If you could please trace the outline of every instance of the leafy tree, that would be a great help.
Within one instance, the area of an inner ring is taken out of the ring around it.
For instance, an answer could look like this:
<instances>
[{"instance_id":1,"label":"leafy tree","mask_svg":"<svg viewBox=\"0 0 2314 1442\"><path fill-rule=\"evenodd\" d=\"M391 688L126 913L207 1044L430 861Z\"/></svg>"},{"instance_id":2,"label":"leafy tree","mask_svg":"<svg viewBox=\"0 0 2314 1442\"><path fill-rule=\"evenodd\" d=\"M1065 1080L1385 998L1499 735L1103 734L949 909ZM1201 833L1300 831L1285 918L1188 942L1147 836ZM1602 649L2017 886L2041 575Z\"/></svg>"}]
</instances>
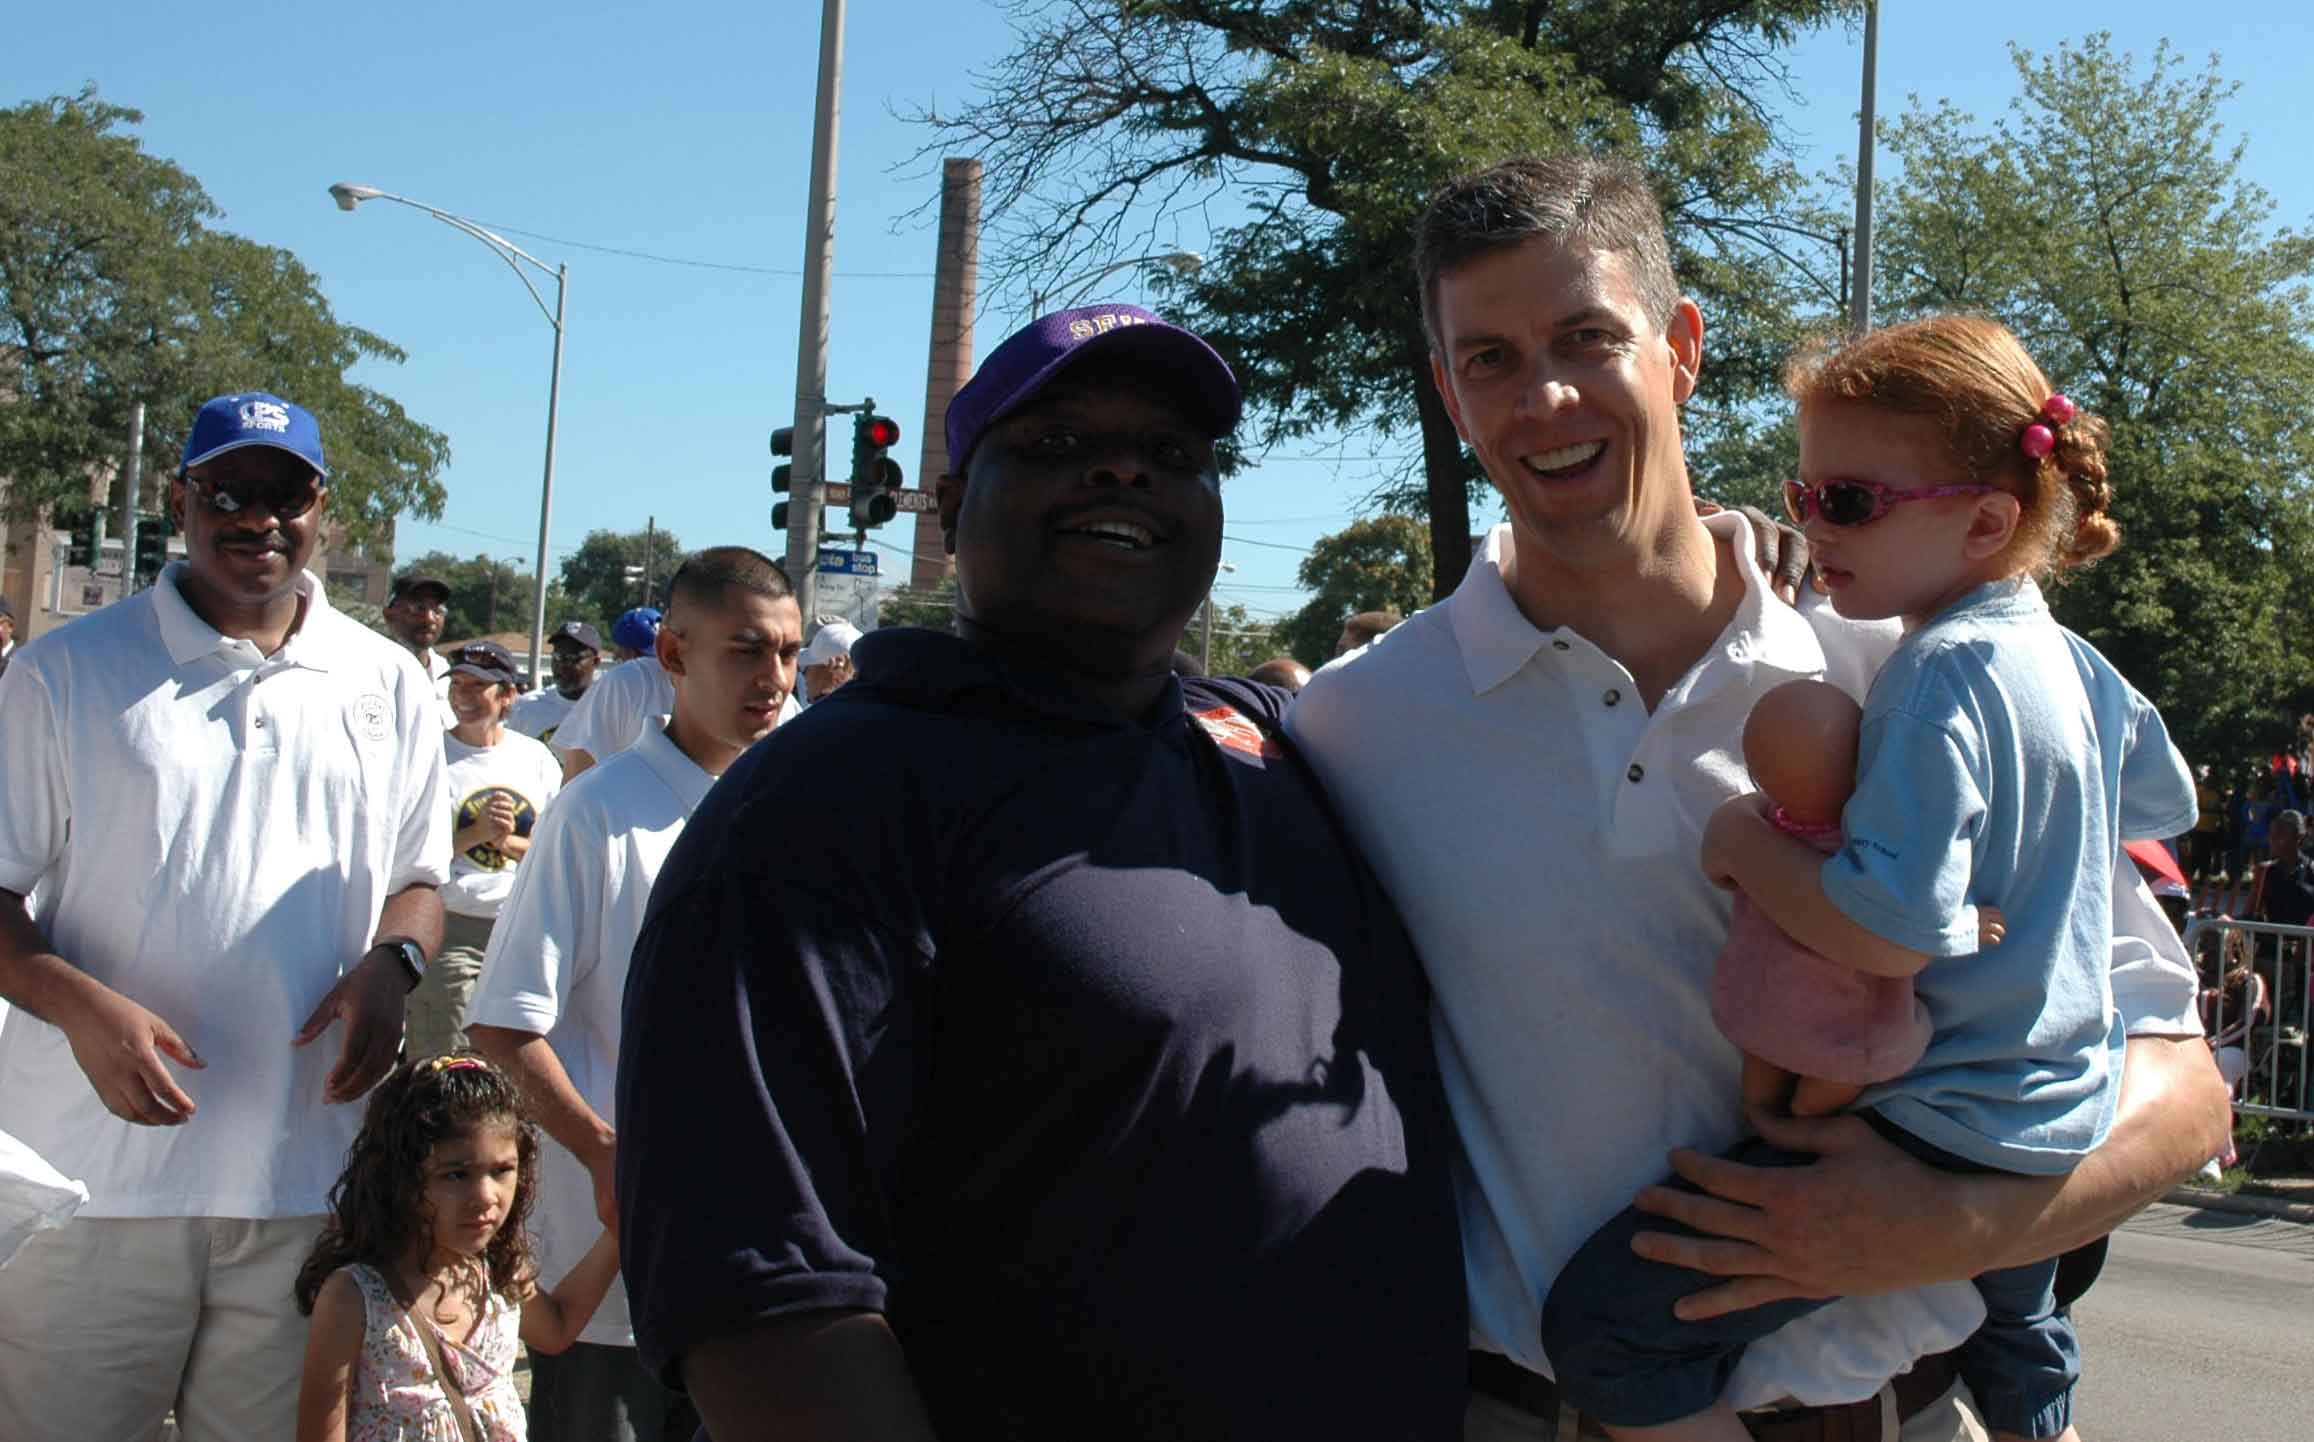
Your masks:
<instances>
[{"instance_id":1,"label":"leafy tree","mask_svg":"<svg viewBox=\"0 0 2314 1442\"><path fill-rule=\"evenodd\" d=\"M533 574L525 562L481 555L464 559L439 551L426 553L401 569L405 572L423 572L442 579L450 589L442 635L443 642L461 641L500 632L529 632L532 622ZM565 618L559 604L564 600L560 587L550 583L548 624L550 628Z\"/></svg>"},{"instance_id":2,"label":"leafy tree","mask_svg":"<svg viewBox=\"0 0 2314 1442\"><path fill-rule=\"evenodd\" d=\"M1215 227L1196 275L1151 278L1176 311L1231 359L1249 393L1252 446L1349 430L1419 434L1421 464L1380 493L1387 507L1428 516L1438 576L1449 585L1468 562L1469 495L1482 481L1432 386L1411 263L1413 226L1429 194L1447 179L1513 155L1578 146L1634 153L1660 181L1681 277L1735 344L1717 346L1690 424L1705 428L1771 388L1803 296L1830 288L1824 260L1796 241L1788 214L1801 182L1775 145L1766 98L1786 92L1776 48L1803 31L1861 11L1855 0L1629 0L1610 6L1519 0L1007 0L1019 44L976 79L983 93L959 108L918 113L938 134L921 158L968 152L985 161L991 242L983 247L984 278L1030 292L1117 255L1164 248L1215 211L1244 218Z\"/></svg>"},{"instance_id":3,"label":"leafy tree","mask_svg":"<svg viewBox=\"0 0 2314 1442\"><path fill-rule=\"evenodd\" d=\"M2186 73L2166 44L2142 68L2101 34L2045 54L2012 51L2021 90L2006 118L1987 128L1948 105L1911 107L1885 137L1901 175L1880 199L1884 317L1962 310L1992 314L2014 329L2057 387L2112 424L2111 474L2123 548L2051 597L2059 618L2092 641L2160 705L2189 754L2219 763L2261 745L2279 705L2305 693L2314 674L2303 622L2314 610L2314 411L2314 306L2305 287L2314 270L2314 240L2274 225L2271 199L2239 176L2243 145L2221 141L2220 107L2234 93L2215 67Z\"/></svg>"},{"instance_id":4,"label":"leafy tree","mask_svg":"<svg viewBox=\"0 0 2314 1442\"><path fill-rule=\"evenodd\" d=\"M880 627L911 626L950 632L953 627L956 598L956 581L952 573L929 590L902 587L885 591L879 599L878 615Z\"/></svg>"},{"instance_id":5,"label":"leafy tree","mask_svg":"<svg viewBox=\"0 0 2314 1442\"><path fill-rule=\"evenodd\" d=\"M358 361L404 359L384 337L337 321L313 276L292 254L210 227L220 212L192 175L145 150L132 132L141 114L103 101L91 90L0 109L0 469L8 511L21 517L59 500L85 497L92 476L113 472L126 456L133 405L146 403L145 454L157 472L178 452L200 403L217 393L245 389L273 390L312 410L321 421L332 467L332 510L359 544L376 544L395 514L440 515L448 444L441 434L411 419L389 396L347 379Z\"/></svg>"},{"instance_id":6,"label":"leafy tree","mask_svg":"<svg viewBox=\"0 0 2314 1442\"><path fill-rule=\"evenodd\" d=\"M1429 603L1433 592L1433 561L1429 530L1410 516L1388 513L1356 521L1340 532L1321 538L1299 567L1298 581L1316 594L1300 611L1277 625L1274 639L1289 653L1313 668L1330 659L1346 618L1361 611L1393 609L1407 615Z\"/></svg>"},{"instance_id":7,"label":"leafy tree","mask_svg":"<svg viewBox=\"0 0 2314 1442\"><path fill-rule=\"evenodd\" d=\"M1207 674L1218 676L1244 675L1263 662L1281 653L1276 624L1253 616L1242 603L1215 605L1209 657L1204 657L1205 635L1202 616L1194 617L1182 639L1182 648L1193 656L1203 657Z\"/></svg>"},{"instance_id":8,"label":"leafy tree","mask_svg":"<svg viewBox=\"0 0 2314 1442\"><path fill-rule=\"evenodd\" d=\"M563 562L560 579L572 617L592 621L608 642L610 624L626 610L641 605L663 606L666 584L684 556L678 539L668 530L590 531L578 550Z\"/></svg>"}]
</instances>

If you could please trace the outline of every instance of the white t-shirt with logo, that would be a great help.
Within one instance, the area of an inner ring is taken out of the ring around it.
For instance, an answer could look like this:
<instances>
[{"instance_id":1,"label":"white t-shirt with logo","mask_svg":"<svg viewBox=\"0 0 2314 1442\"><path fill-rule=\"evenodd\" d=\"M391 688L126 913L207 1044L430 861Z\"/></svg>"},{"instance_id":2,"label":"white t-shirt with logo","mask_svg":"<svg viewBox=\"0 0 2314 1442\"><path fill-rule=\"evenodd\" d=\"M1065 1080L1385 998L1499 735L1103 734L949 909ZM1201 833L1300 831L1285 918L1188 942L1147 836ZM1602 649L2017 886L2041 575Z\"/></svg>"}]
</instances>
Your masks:
<instances>
[{"instance_id":1,"label":"white t-shirt with logo","mask_svg":"<svg viewBox=\"0 0 2314 1442\"><path fill-rule=\"evenodd\" d=\"M579 698L567 697L551 685L545 689L528 694L515 701L506 718L507 728L551 745L556 735L584 694Z\"/></svg>"},{"instance_id":2,"label":"white t-shirt with logo","mask_svg":"<svg viewBox=\"0 0 2314 1442\"><path fill-rule=\"evenodd\" d=\"M516 799L516 836L532 837L535 823L561 785L561 766L547 746L532 738L507 729L496 746L476 748L445 732L446 786L453 833L479 819L494 792L504 791ZM446 909L462 916L495 918L514 885L518 862L499 848L485 844L453 853L449 879L441 894Z\"/></svg>"},{"instance_id":3,"label":"white t-shirt with logo","mask_svg":"<svg viewBox=\"0 0 2314 1442\"><path fill-rule=\"evenodd\" d=\"M322 1090L346 1039L342 1022L305 1047L290 1045L299 1025L372 944L385 900L411 885L439 885L447 876L450 820L433 688L409 652L331 609L316 578L301 578L307 611L298 629L272 657L207 625L179 594L180 561L152 587L27 644L0 678L0 888L37 895L32 918L62 957L169 1022L208 1065L199 1071L165 1063L198 1110L183 1126L135 1126L108 1113L54 1025L17 1013L0 1033L0 1127L91 1188L86 1217L279 1217L322 1213L361 1119L361 1104L325 1105Z\"/></svg>"},{"instance_id":4,"label":"white t-shirt with logo","mask_svg":"<svg viewBox=\"0 0 2314 1442\"><path fill-rule=\"evenodd\" d=\"M714 782L657 727L650 727L635 745L579 776L546 813L494 929L468 1020L543 1035L586 1104L615 1126L614 1099L622 1001L629 964L656 876L687 821ZM576 1157L550 1138L542 1145L541 1180L532 1217L541 1275L551 1286L582 1258L600 1232L590 1175ZM601 1345L634 1346L624 1288L616 1282L580 1338Z\"/></svg>"}]
</instances>

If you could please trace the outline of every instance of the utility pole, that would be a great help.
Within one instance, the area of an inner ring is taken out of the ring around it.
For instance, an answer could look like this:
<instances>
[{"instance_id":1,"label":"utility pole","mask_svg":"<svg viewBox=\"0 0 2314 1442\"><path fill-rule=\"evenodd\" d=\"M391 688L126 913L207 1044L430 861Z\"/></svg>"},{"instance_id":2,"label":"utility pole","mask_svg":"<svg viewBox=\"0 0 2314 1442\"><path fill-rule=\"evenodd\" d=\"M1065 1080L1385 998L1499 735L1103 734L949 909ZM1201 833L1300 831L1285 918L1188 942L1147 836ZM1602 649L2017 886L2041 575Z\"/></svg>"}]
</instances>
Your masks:
<instances>
[{"instance_id":1,"label":"utility pole","mask_svg":"<svg viewBox=\"0 0 2314 1442\"><path fill-rule=\"evenodd\" d=\"M117 516L117 523L123 546L122 596L131 595L138 587L136 560L142 476L142 450L146 403L139 401L132 408L128 455Z\"/></svg>"},{"instance_id":2,"label":"utility pole","mask_svg":"<svg viewBox=\"0 0 2314 1442\"><path fill-rule=\"evenodd\" d=\"M501 565L486 554L482 558L488 570L489 582L485 630L485 635L494 635L496 631L496 612Z\"/></svg>"},{"instance_id":3,"label":"utility pole","mask_svg":"<svg viewBox=\"0 0 2314 1442\"><path fill-rule=\"evenodd\" d=\"M653 594L653 564L655 548L655 516L647 516L646 544L643 566L643 597L640 604L649 605Z\"/></svg>"},{"instance_id":4,"label":"utility pole","mask_svg":"<svg viewBox=\"0 0 2314 1442\"><path fill-rule=\"evenodd\" d=\"M792 502L787 541L787 571L802 614L807 640L815 624L817 553L826 476L825 411L835 193L844 0L823 0L817 98L814 122L795 400Z\"/></svg>"},{"instance_id":5,"label":"utility pole","mask_svg":"<svg viewBox=\"0 0 2314 1442\"><path fill-rule=\"evenodd\" d=\"M1849 322L1852 337L1860 337L1870 329L1872 289L1872 222L1875 133L1875 92L1878 0L1868 0L1865 19L1855 217L1855 259Z\"/></svg>"}]
</instances>

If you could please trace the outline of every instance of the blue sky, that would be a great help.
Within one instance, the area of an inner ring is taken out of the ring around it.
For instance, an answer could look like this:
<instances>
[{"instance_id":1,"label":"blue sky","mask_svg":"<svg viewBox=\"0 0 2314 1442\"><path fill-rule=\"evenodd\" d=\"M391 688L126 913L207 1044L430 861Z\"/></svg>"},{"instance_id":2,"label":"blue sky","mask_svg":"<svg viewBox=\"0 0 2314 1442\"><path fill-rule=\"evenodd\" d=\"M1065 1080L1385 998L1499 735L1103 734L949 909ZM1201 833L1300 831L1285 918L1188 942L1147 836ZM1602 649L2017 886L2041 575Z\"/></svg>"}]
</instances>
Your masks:
<instances>
[{"instance_id":1,"label":"blue sky","mask_svg":"<svg viewBox=\"0 0 2314 1442\"><path fill-rule=\"evenodd\" d=\"M15 18L0 57L0 104L97 84L108 99L145 111L144 143L199 176L237 232L294 250L319 276L340 317L380 332L410 352L405 365L370 367L363 376L450 437L449 504L440 524L404 519L398 550L533 555L551 334L529 299L485 247L414 211L379 204L340 214L325 191L337 179L376 185L504 228L534 255L572 267L552 559L595 528L671 527L686 544L784 545L769 523L767 432L791 419L818 8L811 0L618 6L579 2L542 10L418 0L387 8L251 2L225 13L118 0L103 5L43 6ZM927 137L894 109L971 93L970 69L1009 47L1004 16L980 0L850 0L828 392L840 400L871 393L913 433L922 410L933 255L929 218L904 219L936 190L936 173L905 164ZM1879 92L1884 116L1915 92L1993 117L2014 93L2007 41L2045 48L2101 27L2142 57L2166 36L2193 67L2214 51L2241 90L2225 120L2249 141L2244 173L2277 197L2282 223L2303 227L2314 212L2314 174L2292 132L2314 12L2271 3L2186 7L2143 0L1954 1L1892 4L1882 15ZM1231 482L1222 596L1265 614L1293 610L1299 549L1353 518L1379 470L1367 460L1376 443L1359 437L1276 454ZM1824 167L1853 152L1860 37L1835 30L1797 47L1789 130ZM751 270L649 263L538 237L708 261ZM981 317L982 353L1024 316L994 309ZM915 485L917 435L896 450ZM1137 298L1127 276L1109 294Z\"/></svg>"}]
</instances>

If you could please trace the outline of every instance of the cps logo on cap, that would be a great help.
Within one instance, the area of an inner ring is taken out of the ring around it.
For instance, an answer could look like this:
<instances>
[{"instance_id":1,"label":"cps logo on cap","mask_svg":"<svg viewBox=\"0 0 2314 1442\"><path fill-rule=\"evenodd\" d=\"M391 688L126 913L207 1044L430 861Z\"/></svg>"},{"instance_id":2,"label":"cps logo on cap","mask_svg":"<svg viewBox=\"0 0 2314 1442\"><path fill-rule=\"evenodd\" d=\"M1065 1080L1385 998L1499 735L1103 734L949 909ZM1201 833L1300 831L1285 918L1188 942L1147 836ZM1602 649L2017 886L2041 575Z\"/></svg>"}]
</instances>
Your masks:
<instances>
[{"instance_id":1,"label":"cps logo on cap","mask_svg":"<svg viewBox=\"0 0 2314 1442\"><path fill-rule=\"evenodd\" d=\"M243 405L239 411L241 423L245 428L279 432L287 432L290 421L287 409L281 405L270 401L251 401Z\"/></svg>"}]
</instances>

